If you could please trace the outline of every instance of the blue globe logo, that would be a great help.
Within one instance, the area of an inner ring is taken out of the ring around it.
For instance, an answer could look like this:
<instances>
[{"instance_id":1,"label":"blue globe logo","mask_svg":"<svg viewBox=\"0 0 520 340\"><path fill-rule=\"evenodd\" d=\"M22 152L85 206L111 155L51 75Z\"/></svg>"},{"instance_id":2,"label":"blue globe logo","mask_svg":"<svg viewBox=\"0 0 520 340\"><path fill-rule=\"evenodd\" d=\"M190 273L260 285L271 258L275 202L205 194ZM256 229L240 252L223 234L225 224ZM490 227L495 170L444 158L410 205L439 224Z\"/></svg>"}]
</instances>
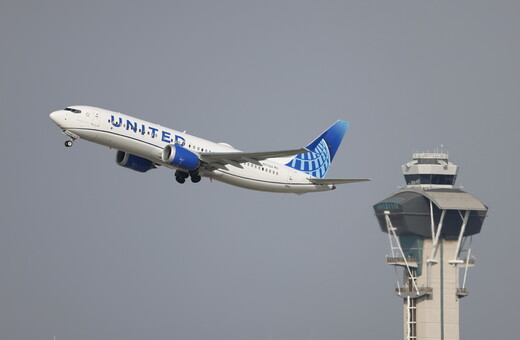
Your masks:
<instances>
[{"instance_id":1,"label":"blue globe logo","mask_svg":"<svg viewBox=\"0 0 520 340\"><path fill-rule=\"evenodd\" d=\"M329 148L327 144L323 138L311 152L298 155L294 158L289 163L285 164L296 169L318 178L324 178L329 168L331 161L330 153Z\"/></svg>"}]
</instances>

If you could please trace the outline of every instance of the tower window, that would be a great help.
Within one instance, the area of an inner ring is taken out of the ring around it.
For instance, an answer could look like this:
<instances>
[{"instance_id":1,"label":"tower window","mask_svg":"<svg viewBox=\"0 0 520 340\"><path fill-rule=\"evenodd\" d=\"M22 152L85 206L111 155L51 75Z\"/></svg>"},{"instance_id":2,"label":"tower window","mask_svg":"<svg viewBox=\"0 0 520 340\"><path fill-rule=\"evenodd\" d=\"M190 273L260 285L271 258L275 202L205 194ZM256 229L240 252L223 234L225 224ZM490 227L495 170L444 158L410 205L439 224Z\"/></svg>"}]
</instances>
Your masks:
<instances>
[{"instance_id":1,"label":"tower window","mask_svg":"<svg viewBox=\"0 0 520 340\"><path fill-rule=\"evenodd\" d=\"M408 185L437 185L454 185L456 179L456 175L451 175L429 174L414 174L410 175L405 175L405 180Z\"/></svg>"}]
</instances>

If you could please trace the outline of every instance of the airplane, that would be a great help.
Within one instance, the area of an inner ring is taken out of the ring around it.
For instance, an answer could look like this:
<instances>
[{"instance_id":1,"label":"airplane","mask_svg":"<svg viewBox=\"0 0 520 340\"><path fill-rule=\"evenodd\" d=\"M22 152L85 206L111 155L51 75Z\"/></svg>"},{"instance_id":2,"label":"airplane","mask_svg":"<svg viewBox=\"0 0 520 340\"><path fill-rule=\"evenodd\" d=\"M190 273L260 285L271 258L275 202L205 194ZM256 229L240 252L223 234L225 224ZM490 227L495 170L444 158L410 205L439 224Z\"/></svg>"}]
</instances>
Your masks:
<instances>
[{"instance_id":1,"label":"airplane","mask_svg":"<svg viewBox=\"0 0 520 340\"><path fill-rule=\"evenodd\" d=\"M118 150L116 156L116 163L120 166L143 173L161 166L175 170L175 178L178 183L184 183L189 177L193 183L200 182L202 177L207 177L211 180L216 180L242 188L267 192L300 194L333 190L337 184L371 181L368 179L326 179L325 176L349 126L348 122L339 120L304 148L262 152L243 152L226 143L216 143L156 124L116 112L90 106L69 106L64 109L55 111L50 114L51 119L69 139L65 142L65 147L71 147L76 139L82 139Z\"/></svg>"}]
</instances>

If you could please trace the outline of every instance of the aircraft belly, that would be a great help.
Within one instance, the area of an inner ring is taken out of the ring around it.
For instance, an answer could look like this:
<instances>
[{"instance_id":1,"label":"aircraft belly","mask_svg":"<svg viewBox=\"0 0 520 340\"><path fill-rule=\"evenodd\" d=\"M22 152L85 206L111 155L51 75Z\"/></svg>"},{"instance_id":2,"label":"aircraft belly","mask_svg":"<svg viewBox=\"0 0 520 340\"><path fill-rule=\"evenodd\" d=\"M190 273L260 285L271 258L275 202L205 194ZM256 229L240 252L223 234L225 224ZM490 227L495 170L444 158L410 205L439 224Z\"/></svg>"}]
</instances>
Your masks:
<instances>
[{"instance_id":1,"label":"aircraft belly","mask_svg":"<svg viewBox=\"0 0 520 340\"><path fill-rule=\"evenodd\" d=\"M219 171L215 171L210 177L216 180L239 187L253 190L269 192L302 194L310 192L327 191L332 189L327 186L321 186L308 183L292 183L289 185L284 182L269 181L264 179L250 178L244 177L229 173Z\"/></svg>"},{"instance_id":2,"label":"aircraft belly","mask_svg":"<svg viewBox=\"0 0 520 340\"><path fill-rule=\"evenodd\" d=\"M69 131L79 136L80 136L81 139L85 139L85 140L97 143L98 130L94 130L79 128L76 129L74 128L71 129L66 129Z\"/></svg>"},{"instance_id":3,"label":"aircraft belly","mask_svg":"<svg viewBox=\"0 0 520 340\"><path fill-rule=\"evenodd\" d=\"M269 183L253 179L244 178L233 175L221 173L217 176L213 176L213 178L222 182L236 186L248 189L260 191L273 192L285 192L287 189L283 183Z\"/></svg>"},{"instance_id":4,"label":"aircraft belly","mask_svg":"<svg viewBox=\"0 0 520 340\"><path fill-rule=\"evenodd\" d=\"M161 150L160 147L141 141L128 138L127 136L114 134L100 130L94 134L90 132L95 130L81 130L81 138L118 150L123 151L146 158L157 157L159 162Z\"/></svg>"}]
</instances>

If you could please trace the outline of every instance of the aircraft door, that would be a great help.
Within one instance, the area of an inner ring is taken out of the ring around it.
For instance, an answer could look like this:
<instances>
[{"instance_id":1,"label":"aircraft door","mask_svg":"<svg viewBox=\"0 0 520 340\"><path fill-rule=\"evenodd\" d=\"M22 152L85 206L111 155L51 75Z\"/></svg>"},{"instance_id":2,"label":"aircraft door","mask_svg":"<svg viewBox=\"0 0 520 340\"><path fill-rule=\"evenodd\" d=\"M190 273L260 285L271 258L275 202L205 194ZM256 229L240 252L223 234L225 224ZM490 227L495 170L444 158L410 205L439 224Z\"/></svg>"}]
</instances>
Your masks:
<instances>
[{"instance_id":1,"label":"aircraft door","mask_svg":"<svg viewBox=\"0 0 520 340\"><path fill-rule=\"evenodd\" d=\"M91 114L92 118L91 124L96 127L99 127L100 123L100 115L98 112L94 112Z\"/></svg>"},{"instance_id":2,"label":"aircraft door","mask_svg":"<svg viewBox=\"0 0 520 340\"><path fill-rule=\"evenodd\" d=\"M285 186L288 188L290 188L293 182L293 175L291 171L288 171L286 182Z\"/></svg>"}]
</instances>

